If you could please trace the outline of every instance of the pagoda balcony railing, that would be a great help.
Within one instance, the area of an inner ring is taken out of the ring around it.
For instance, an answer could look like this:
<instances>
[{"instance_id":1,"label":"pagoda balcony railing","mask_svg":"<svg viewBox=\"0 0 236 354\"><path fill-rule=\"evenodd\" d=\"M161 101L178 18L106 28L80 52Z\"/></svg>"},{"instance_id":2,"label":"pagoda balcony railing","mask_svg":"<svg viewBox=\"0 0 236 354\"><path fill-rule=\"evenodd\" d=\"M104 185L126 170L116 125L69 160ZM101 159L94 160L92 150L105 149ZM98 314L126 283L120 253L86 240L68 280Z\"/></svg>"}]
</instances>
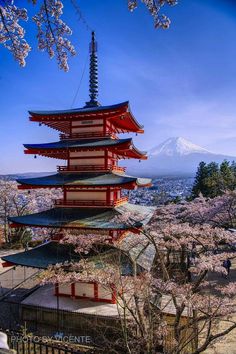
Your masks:
<instances>
[{"instance_id":1,"label":"pagoda balcony railing","mask_svg":"<svg viewBox=\"0 0 236 354\"><path fill-rule=\"evenodd\" d=\"M55 200L55 206L58 207L104 207L115 207L121 205L126 202L128 202L128 197L122 197L114 201L110 201L90 200L65 200L61 199Z\"/></svg>"},{"instance_id":2,"label":"pagoda balcony railing","mask_svg":"<svg viewBox=\"0 0 236 354\"><path fill-rule=\"evenodd\" d=\"M67 166L57 166L57 171L60 172L87 172L94 171L98 172L101 171L101 172L105 171L124 172L126 171L126 167L122 167L109 164L106 168L104 165L85 165Z\"/></svg>"},{"instance_id":3,"label":"pagoda balcony railing","mask_svg":"<svg viewBox=\"0 0 236 354\"><path fill-rule=\"evenodd\" d=\"M115 133L110 131L109 133L109 131L104 134L103 132L84 132L78 133L64 134L62 133L58 136L60 136L60 140L78 139L84 139L101 138L108 138L117 139L117 137Z\"/></svg>"}]
</instances>

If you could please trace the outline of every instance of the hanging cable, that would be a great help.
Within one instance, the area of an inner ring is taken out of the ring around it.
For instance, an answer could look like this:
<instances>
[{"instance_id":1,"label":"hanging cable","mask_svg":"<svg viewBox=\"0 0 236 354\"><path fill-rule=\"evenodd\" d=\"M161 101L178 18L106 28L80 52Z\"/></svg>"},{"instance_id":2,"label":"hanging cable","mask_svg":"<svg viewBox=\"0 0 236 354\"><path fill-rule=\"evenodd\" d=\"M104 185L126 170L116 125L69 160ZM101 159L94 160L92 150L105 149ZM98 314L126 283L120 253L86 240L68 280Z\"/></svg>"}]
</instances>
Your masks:
<instances>
[{"instance_id":1,"label":"hanging cable","mask_svg":"<svg viewBox=\"0 0 236 354\"><path fill-rule=\"evenodd\" d=\"M76 100L81 87L81 86L85 72L85 71L87 67L89 57L89 53L88 52L86 59L83 70L78 86L75 94L71 105L70 108L73 108L74 105Z\"/></svg>"},{"instance_id":2,"label":"hanging cable","mask_svg":"<svg viewBox=\"0 0 236 354\"><path fill-rule=\"evenodd\" d=\"M86 19L83 14L77 1L78 0L71 0L71 3L74 8L80 22L82 22L85 27L87 31L91 32L93 31L91 27ZM73 100L70 108L72 108L74 105L79 92L87 65L88 60L89 56L89 54L88 53L84 67L80 81L77 89Z\"/></svg>"},{"instance_id":3,"label":"hanging cable","mask_svg":"<svg viewBox=\"0 0 236 354\"><path fill-rule=\"evenodd\" d=\"M91 32L92 30L91 26L88 23L81 10L79 4L78 6L77 0L71 0L71 2L76 12L76 13L78 16L79 21L81 21L84 25L87 31Z\"/></svg>"}]
</instances>

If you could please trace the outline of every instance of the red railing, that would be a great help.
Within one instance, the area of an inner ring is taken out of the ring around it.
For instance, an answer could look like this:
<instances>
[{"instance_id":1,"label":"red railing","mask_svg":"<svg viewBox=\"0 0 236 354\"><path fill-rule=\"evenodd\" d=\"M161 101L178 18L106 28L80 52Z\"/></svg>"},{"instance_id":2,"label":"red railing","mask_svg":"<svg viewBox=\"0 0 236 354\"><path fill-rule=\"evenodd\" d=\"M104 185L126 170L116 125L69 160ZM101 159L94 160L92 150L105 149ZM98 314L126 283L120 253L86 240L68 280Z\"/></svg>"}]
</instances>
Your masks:
<instances>
[{"instance_id":1,"label":"red railing","mask_svg":"<svg viewBox=\"0 0 236 354\"><path fill-rule=\"evenodd\" d=\"M117 139L117 137L114 132L113 132L109 131L111 132L106 132L105 134L102 132L84 132L78 133L64 134L62 133L58 136L60 136L60 140L77 139L102 138L108 138Z\"/></svg>"},{"instance_id":2,"label":"red railing","mask_svg":"<svg viewBox=\"0 0 236 354\"><path fill-rule=\"evenodd\" d=\"M60 172L79 172L86 171L84 172L95 171L108 171L125 172L127 168L118 166L113 165L109 165L106 167L102 165L101 166L97 165L78 165L74 166L57 166L57 171Z\"/></svg>"},{"instance_id":3,"label":"red railing","mask_svg":"<svg viewBox=\"0 0 236 354\"><path fill-rule=\"evenodd\" d=\"M122 197L115 201L107 201L91 200L65 200L61 199L55 200L55 206L59 206L78 207L76 206L85 207L113 207L118 206L128 201L128 197Z\"/></svg>"}]
</instances>

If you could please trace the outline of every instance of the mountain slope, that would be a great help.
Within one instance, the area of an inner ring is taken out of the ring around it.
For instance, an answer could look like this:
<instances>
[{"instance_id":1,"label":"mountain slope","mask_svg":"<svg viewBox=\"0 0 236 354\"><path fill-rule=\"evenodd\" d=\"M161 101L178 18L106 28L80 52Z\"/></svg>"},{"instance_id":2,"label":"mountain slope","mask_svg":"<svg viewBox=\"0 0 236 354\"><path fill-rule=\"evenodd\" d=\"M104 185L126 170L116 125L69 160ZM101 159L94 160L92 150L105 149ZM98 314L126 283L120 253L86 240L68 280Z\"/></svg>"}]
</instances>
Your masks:
<instances>
[{"instance_id":1,"label":"mountain slope","mask_svg":"<svg viewBox=\"0 0 236 354\"><path fill-rule=\"evenodd\" d=\"M188 140L181 137L174 137L168 139L162 143L155 147L149 151L149 155L150 157L159 156L179 156L188 155L194 153L201 153L205 154L210 153L209 151L195 144Z\"/></svg>"},{"instance_id":2,"label":"mountain slope","mask_svg":"<svg viewBox=\"0 0 236 354\"><path fill-rule=\"evenodd\" d=\"M207 163L214 161L220 164L224 159L231 161L236 159L235 157L217 154L213 153L202 147L195 144L188 140L181 137L173 137L175 138L170 138L152 149L148 153L148 160L140 163L136 161L125 161L124 165L126 164L128 168L126 172L142 176L153 177L163 175L194 175L200 162L203 161Z\"/></svg>"}]
</instances>

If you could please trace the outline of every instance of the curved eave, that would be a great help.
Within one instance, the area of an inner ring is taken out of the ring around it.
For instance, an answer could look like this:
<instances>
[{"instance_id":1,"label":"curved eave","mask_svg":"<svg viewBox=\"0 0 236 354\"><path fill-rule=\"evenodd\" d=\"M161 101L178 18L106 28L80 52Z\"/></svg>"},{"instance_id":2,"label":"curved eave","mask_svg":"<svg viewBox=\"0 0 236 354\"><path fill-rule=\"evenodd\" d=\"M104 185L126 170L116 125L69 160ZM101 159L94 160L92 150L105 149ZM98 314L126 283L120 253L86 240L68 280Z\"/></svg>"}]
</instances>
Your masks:
<instances>
[{"instance_id":1,"label":"curved eave","mask_svg":"<svg viewBox=\"0 0 236 354\"><path fill-rule=\"evenodd\" d=\"M21 189L42 188L52 188L69 187L81 189L84 188L94 188L109 187L133 189L136 187L144 187L151 186L151 179L147 179L123 175L118 175L113 173L103 174L88 174L90 175L82 174L62 174L58 174L41 177L32 178L18 179L17 182L22 186L18 187Z\"/></svg>"},{"instance_id":2,"label":"curved eave","mask_svg":"<svg viewBox=\"0 0 236 354\"><path fill-rule=\"evenodd\" d=\"M81 259L81 255L75 253L72 246L68 245L63 245L59 243L52 242L48 242L38 246L30 250L2 257L3 260L9 264L14 265L23 266L41 269L46 269L49 265L53 265L58 263L62 263L66 262L75 261L79 262ZM83 255L83 258L88 256L87 255Z\"/></svg>"},{"instance_id":3,"label":"curved eave","mask_svg":"<svg viewBox=\"0 0 236 354\"><path fill-rule=\"evenodd\" d=\"M139 124L133 115L130 109L129 103L130 102L126 101L119 104L107 106L102 106L96 107L67 110L43 111L29 111L31 121L38 122L46 125L52 128L65 133L70 133L70 122L79 118L90 119L97 119L104 118L108 119L113 123L116 128L118 133L127 132L144 133L143 126Z\"/></svg>"},{"instance_id":4,"label":"curved eave","mask_svg":"<svg viewBox=\"0 0 236 354\"><path fill-rule=\"evenodd\" d=\"M143 125L140 125L136 119L135 118L130 109L130 107L128 103L127 111L125 114L118 116L112 117L110 120L110 121L116 128L119 134L120 133L125 132L144 133Z\"/></svg>"},{"instance_id":5,"label":"curved eave","mask_svg":"<svg viewBox=\"0 0 236 354\"><path fill-rule=\"evenodd\" d=\"M141 151L135 147L132 140L131 140L129 148L127 149L122 150L116 149L116 153L121 157L119 158L133 158L141 160L147 160L147 154L145 151Z\"/></svg>"},{"instance_id":6,"label":"curved eave","mask_svg":"<svg viewBox=\"0 0 236 354\"><path fill-rule=\"evenodd\" d=\"M122 139L118 140L110 139L108 143L101 142L96 144L82 144L71 143L67 145L62 145L62 142L51 143L47 144L24 144L25 150L25 154L41 155L42 156L54 158L68 160L68 152L96 151L106 149L115 153L121 158L134 158L142 160L147 160L146 152L141 151L136 148L133 143L132 139Z\"/></svg>"},{"instance_id":7,"label":"curved eave","mask_svg":"<svg viewBox=\"0 0 236 354\"><path fill-rule=\"evenodd\" d=\"M136 183L138 188L149 187L153 186L152 185L152 180L147 178L148 179L144 178L137 178L137 179Z\"/></svg>"},{"instance_id":8,"label":"curved eave","mask_svg":"<svg viewBox=\"0 0 236 354\"><path fill-rule=\"evenodd\" d=\"M105 209L101 210L93 209L94 210L88 209L84 210L81 208L77 209L69 208L55 208L43 212L21 216L15 217L9 217L8 220L13 223L13 227L29 226L34 227L61 228L78 229L101 230L128 230L132 228L124 223L113 222L113 220L116 214L115 210ZM143 223L137 222L135 227L141 227Z\"/></svg>"},{"instance_id":9,"label":"curved eave","mask_svg":"<svg viewBox=\"0 0 236 354\"><path fill-rule=\"evenodd\" d=\"M69 141L59 141L50 143L34 144L23 144L24 147L28 150L40 150L44 151L59 150L61 151L64 150L68 151L68 149L78 149L82 151L90 150L94 150L98 148L102 148L122 146L130 146L132 140L131 138L123 139L114 139L108 138L103 140L97 139L89 139L91 140L81 139Z\"/></svg>"},{"instance_id":10,"label":"curved eave","mask_svg":"<svg viewBox=\"0 0 236 354\"><path fill-rule=\"evenodd\" d=\"M25 226L55 228L83 229L94 230L129 230L134 228L140 228L150 220L156 208L130 204L129 202L113 209L99 209L95 208L91 209L77 208L55 208L38 213L15 217L9 217L9 221L12 223L11 227L18 227ZM131 226L122 221L116 220L116 216L128 215L127 213L139 221L136 222Z\"/></svg>"},{"instance_id":11,"label":"curved eave","mask_svg":"<svg viewBox=\"0 0 236 354\"><path fill-rule=\"evenodd\" d=\"M96 249L92 249L87 253L82 255L74 251L74 247L71 245L67 245L61 244L57 242L50 241L27 251L21 252L6 256L1 258L9 265L13 265L30 267L40 269L47 269L50 265L61 264L68 262L78 262L82 259L87 259L93 261L100 267L102 262L104 266L108 265L107 260L114 256L119 255L120 259L122 275L132 275L133 273L132 268L130 262L125 254L129 253L124 249L120 258L120 249L111 244L101 245L97 245ZM141 257L139 257L138 260L139 267L138 268L142 267L143 262ZM134 235L135 238L138 235Z\"/></svg>"},{"instance_id":12,"label":"curved eave","mask_svg":"<svg viewBox=\"0 0 236 354\"><path fill-rule=\"evenodd\" d=\"M11 227L23 227L28 226L32 227L45 228L55 228L62 229L60 228L75 229L99 230L128 230L132 228L124 225L114 225L104 224L91 226L87 226L78 222L70 222L66 223L58 221L58 222L51 223L45 222L42 220L37 222L31 221L30 217L28 220L25 218L21 220L19 218L21 217L11 217L7 219L12 223ZM142 226L141 222L140 224L135 227L140 227Z\"/></svg>"},{"instance_id":13,"label":"curved eave","mask_svg":"<svg viewBox=\"0 0 236 354\"><path fill-rule=\"evenodd\" d=\"M29 111L30 115L30 121L38 122L58 131L68 134L70 131L71 121L81 119L97 119L106 118L106 119L122 115L120 114L126 113L128 106L128 102L124 102L116 105L107 106L103 106L87 108L83 108L70 110L52 111Z\"/></svg>"}]
</instances>

